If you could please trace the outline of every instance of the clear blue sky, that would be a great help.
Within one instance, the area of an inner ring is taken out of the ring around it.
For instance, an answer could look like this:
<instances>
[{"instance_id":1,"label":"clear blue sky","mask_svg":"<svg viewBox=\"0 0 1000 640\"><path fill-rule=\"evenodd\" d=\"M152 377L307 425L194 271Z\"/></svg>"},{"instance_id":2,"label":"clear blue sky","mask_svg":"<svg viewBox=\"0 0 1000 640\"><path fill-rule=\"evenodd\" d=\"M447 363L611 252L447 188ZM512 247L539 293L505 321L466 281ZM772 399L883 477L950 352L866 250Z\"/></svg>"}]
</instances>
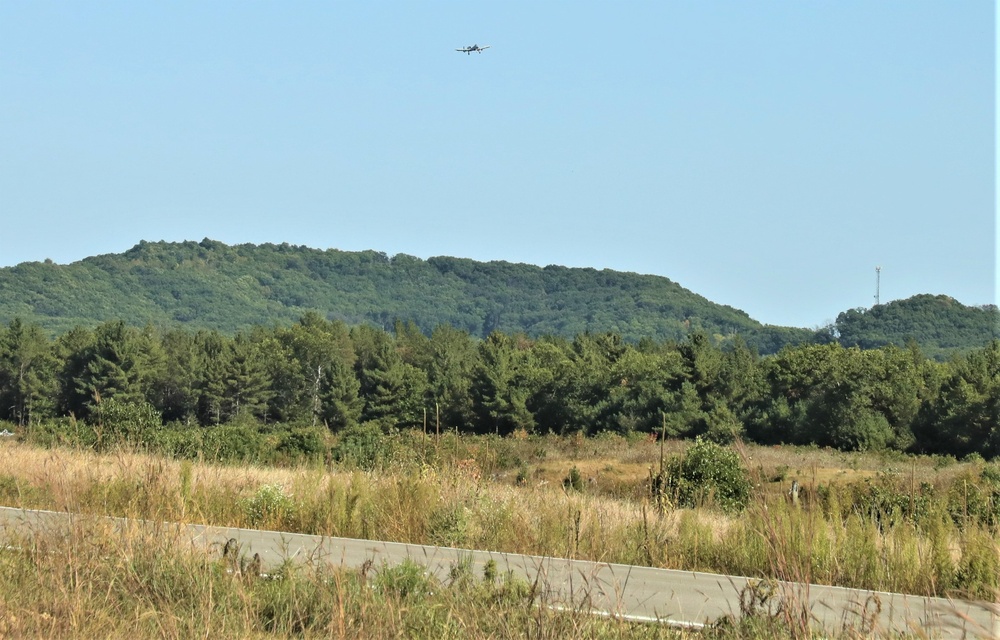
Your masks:
<instances>
[{"instance_id":1,"label":"clear blue sky","mask_svg":"<svg viewBox=\"0 0 1000 640\"><path fill-rule=\"evenodd\" d=\"M504 0L500 2L117 2L0 0L0 267L50 258L62 264L98 254L122 252L140 241L217 239L228 244L286 242L314 247L590 267L663 275L714 301L742 309L764 323L812 327L827 324L841 311L874 303L876 265L881 265L881 302L923 293L948 294L967 304L995 303L996 16L992 1L840 0L836 2L659 0L646 2ZM463 55L454 49L475 43L493 45L484 54Z\"/></svg>"}]
</instances>

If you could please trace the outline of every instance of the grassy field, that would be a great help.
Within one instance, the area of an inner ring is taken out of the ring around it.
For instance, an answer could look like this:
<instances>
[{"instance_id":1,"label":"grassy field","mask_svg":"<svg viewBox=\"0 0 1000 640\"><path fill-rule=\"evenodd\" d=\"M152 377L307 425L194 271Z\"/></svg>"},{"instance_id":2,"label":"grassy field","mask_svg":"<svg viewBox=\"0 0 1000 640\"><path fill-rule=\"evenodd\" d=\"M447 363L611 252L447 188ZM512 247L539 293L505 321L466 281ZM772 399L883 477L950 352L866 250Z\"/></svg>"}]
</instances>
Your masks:
<instances>
[{"instance_id":1,"label":"grassy field","mask_svg":"<svg viewBox=\"0 0 1000 640\"><path fill-rule=\"evenodd\" d=\"M290 467L228 466L168 459L125 450L99 454L89 450L37 447L13 441L0 442L0 505L442 545L726 573L930 595L994 597L1000 565L996 536L1000 475L995 464L944 459L851 454L815 449L738 447L739 458L753 488L749 505L739 511L721 509L710 490L693 506L682 506L674 494L658 502L649 485L663 460L682 459L690 443L615 438L426 438L410 435L393 444L392 453L376 471L322 462ZM432 584L417 568L383 568L369 575L309 568L288 568L281 581L239 581L221 569L220 558L176 553L163 540L135 540L82 530L74 539L18 541L24 552L0 554L0 635L189 637L193 636L316 635L344 637L674 637L679 631L554 612L540 605L542 596L496 577L470 576L447 585ZM742 637L763 631L733 625L711 633ZM787 494L793 479L803 487L797 504ZM380 580L424 586L373 588Z\"/></svg>"}]
</instances>

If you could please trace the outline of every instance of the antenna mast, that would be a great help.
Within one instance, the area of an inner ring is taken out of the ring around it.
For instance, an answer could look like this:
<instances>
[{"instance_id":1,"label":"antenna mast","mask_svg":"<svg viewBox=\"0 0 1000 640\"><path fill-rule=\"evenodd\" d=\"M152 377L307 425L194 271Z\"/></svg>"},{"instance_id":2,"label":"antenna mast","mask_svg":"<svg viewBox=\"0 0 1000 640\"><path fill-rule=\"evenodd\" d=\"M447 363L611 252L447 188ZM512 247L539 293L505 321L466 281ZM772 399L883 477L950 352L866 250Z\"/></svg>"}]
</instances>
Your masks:
<instances>
[{"instance_id":1,"label":"antenna mast","mask_svg":"<svg viewBox=\"0 0 1000 640\"><path fill-rule=\"evenodd\" d=\"M875 304L877 307L880 303L880 276L881 266L875 266L876 276L876 283Z\"/></svg>"}]
</instances>

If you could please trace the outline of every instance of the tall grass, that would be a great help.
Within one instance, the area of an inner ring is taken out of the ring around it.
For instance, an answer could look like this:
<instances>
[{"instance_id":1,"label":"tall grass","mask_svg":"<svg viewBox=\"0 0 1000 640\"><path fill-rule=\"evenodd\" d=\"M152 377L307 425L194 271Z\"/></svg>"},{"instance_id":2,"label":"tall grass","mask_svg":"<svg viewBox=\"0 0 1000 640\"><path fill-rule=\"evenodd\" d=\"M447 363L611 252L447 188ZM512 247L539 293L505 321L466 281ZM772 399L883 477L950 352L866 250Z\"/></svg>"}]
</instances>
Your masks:
<instances>
[{"instance_id":1,"label":"tall grass","mask_svg":"<svg viewBox=\"0 0 1000 640\"><path fill-rule=\"evenodd\" d=\"M680 632L656 625L641 625L551 608L545 592L506 576L472 576L455 570L451 581L441 582L413 563L354 571L325 566L289 565L270 575L261 576L233 573L217 551L195 551L172 538L169 531L116 530L78 524L65 535L38 534L8 541L9 545L0 550L0 637L175 638L253 638L257 637L416 638L681 638Z\"/></svg>"},{"instance_id":2,"label":"tall grass","mask_svg":"<svg viewBox=\"0 0 1000 640\"><path fill-rule=\"evenodd\" d=\"M918 495L906 494L916 481L904 478L901 486L871 474L864 482L808 484L801 505L793 505L776 485L759 476L752 504L743 513L726 513L708 505L695 509L667 509L661 514L639 499L608 496L586 485L583 491L568 490L557 482L529 482L522 485L499 481L483 470L480 459L515 458L539 444L490 440L490 448L456 439L449 444L456 456L439 456L431 465L419 451L408 463L373 472L309 465L297 468L231 467L170 460L122 451L106 454L5 444L0 455L0 504L223 526L242 526L327 535L442 545L764 577L927 595L991 596L997 587L996 528L988 518L992 499L970 466ZM588 452L563 444L582 468ZM427 439L427 458L432 460L433 439ZM558 454L535 455L547 463ZM770 452L754 450L755 458Z\"/></svg>"}]
</instances>

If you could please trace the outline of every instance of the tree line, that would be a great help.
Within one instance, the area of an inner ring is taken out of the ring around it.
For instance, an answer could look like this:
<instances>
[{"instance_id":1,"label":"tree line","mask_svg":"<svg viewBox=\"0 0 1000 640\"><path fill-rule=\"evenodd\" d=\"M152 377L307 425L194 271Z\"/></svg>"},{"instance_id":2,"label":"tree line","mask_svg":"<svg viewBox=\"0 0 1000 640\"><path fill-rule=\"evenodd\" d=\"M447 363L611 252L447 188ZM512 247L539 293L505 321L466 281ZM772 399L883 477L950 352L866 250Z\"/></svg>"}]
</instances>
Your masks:
<instances>
[{"instance_id":1,"label":"tree line","mask_svg":"<svg viewBox=\"0 0 1000 640\"><path fill-rule=\"evenodd\" d=\"M424 428L473 433L654 433L681 438L701 436L721 442L740 437L764 444L811 444L849 450L893 450L991 458L1000 455L1000 340L942 362L927 358L916 344L863 350L834 343L787 346L772 356L762 356L738 339L720 343L701 331L678 340L628 342L617 333L580 333L573 338L537 337L493 331L484 340L445 324L426 334L411 322L396 322L391 331L369 325L352 326L308 312L290 326L258 327L230 336L211 330L137 328L120 321L75 328L52 339L39 325L16 319L0 329L0 418L24 427L63 417L94 422L109 402L144 408L162 424L194 428L244 421L324 426L335 432L361 424L377 424L383 429Z\"/></svg>"}]
</instances>

